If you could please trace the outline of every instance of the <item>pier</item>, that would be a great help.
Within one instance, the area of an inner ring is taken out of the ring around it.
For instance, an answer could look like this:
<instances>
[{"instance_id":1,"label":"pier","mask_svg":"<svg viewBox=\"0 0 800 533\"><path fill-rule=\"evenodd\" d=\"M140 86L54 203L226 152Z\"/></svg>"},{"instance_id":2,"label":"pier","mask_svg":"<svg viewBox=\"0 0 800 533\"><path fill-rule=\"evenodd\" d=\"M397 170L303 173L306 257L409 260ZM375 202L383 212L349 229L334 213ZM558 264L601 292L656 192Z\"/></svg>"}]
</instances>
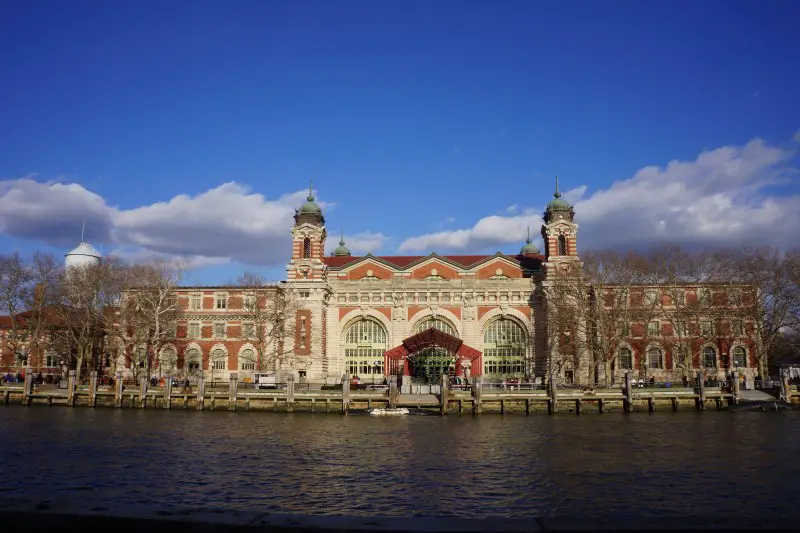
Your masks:
<instances>
[{"instance_id":1,"label":"pier","mask_svg":"<svg viewBox=\"0 0 800 533\"><path fill-rule=\"evenodd\" d=\"M66 389L55 388L36 390L29 376L24 383L0 385L0 394L3 404L151 409L187 409L204 410L336 413L346 414L377 408L406 408L433 414L493 414L571 413L578 415L585 413L677 411L681 409L721 409L738 403L741 394L736 385L708 387L700 379L695 387L685 387L680 384L651 384L639 387L629 376L620 387L587 389L560 388L552 381L546 386L527 384L500 385L476 382L470 385L451 385L444 378L439 385L414 388L398 387L396 378L391 376L388 386L376 386L365 390L351 387L349 375L343 375L339 387L333 388L301 386L291 381L270 390L260 390L239 384L236 373L221 389L218 383L209 388L201 375L190 388L173 387L168 379L164 386L152 387L145 377L138 384L123 381L119 374L113 386L99 386L96 372L92 372L86 385L77 385L75 371L70 371ZM779 398L787 404L800 400L796 388L781 382Z\"/></svg>"}]
</instances>

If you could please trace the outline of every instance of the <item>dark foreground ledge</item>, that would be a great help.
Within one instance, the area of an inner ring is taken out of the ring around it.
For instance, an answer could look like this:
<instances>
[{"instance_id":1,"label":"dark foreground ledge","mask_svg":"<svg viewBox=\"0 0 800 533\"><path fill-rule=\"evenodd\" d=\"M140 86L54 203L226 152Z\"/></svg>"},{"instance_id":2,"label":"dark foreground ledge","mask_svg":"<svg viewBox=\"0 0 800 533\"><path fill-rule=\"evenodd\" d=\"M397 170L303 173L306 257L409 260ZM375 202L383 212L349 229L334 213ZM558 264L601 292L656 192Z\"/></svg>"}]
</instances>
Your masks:
<instances>
[{"instance_id":1,"label":"dark foreground ledge","mask_svg":"<svg viewBox=\"0 0 800 533\"><path fill-rule=\"evenodd\" d=\"M102 531L118 533L172 533L195 532L215 533L230 532L254 533L279 532L295 533L310 532L318 533L369 532L450 533L482 531L504 533L552 531L566 532L631 531L720 531L731 532L800 531L800 518L728 518L670 517L666 518L625 516L616 518L572 517L560 517L521 519L479 519L412 517L408 518L388 517L359 517L282 514L197 508L160 509L130 504L91 503L84 501L55 501L36 499L4 498L0 503L0 523L5 531Z\"/></svg>"}]
</instances>

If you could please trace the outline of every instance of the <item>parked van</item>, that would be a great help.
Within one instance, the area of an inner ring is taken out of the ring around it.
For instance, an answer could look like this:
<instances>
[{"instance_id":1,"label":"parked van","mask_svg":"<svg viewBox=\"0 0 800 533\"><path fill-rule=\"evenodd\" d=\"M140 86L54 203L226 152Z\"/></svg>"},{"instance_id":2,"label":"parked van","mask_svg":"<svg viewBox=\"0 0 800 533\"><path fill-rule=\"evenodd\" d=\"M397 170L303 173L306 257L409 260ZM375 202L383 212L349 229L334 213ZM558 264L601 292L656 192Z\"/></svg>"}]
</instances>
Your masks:
<instances>
[{"instance_id":1,"label":"parked van","mask_svg":"<svg viewBox=\"0 0 800 533\"><path fill-rule=\"evenodd\" d=\"M255 384L255 388L260 389L277 389L278 387L276 376L274 373L265 373L263 374L257 373L253 375L253 383Z\"/></svg>"}]
</instances>

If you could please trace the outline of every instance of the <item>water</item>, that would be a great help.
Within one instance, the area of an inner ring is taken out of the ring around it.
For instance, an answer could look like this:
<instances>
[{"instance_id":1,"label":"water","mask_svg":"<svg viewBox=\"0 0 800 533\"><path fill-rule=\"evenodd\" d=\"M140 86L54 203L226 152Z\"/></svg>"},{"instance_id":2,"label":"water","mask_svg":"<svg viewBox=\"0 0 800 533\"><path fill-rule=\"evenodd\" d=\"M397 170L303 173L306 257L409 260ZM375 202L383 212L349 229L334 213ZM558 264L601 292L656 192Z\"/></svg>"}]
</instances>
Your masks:
<instances>
[{"instance_id":1,"label":"water","mask_svg":"<svg viewBox=\"0 0 800 533\"><path fill-rule=\"evenodd\" d=\"M580 514L769 516L773 514L798 515L791 497L800 469L800 411L775 413L737 412L678 413L533 416L393 417L177 411L45 408L0 407L0 458L5 472L0 478L0 494L40 496L52 499L80 497L166 506L190 506L322 514L490 517L524 517Z\"/></svg>"}]
</instances>

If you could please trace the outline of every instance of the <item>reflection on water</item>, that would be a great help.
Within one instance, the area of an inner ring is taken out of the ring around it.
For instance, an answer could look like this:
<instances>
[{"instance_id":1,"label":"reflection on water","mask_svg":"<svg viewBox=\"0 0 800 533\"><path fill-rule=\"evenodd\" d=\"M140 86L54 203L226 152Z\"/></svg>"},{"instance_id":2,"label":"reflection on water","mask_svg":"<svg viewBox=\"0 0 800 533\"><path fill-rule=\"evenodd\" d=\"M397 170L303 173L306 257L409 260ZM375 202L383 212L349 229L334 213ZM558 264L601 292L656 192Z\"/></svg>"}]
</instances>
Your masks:
<instances>
[{"instance_id":1,"label":"reflection on water","mask_svg":"<svg viewBox=\"0 0 800 533\"><path fill-rule=\"evenodd\" d=\"M573 416L385 417L249 413L71 409L11 406L0 410L4 430L0 449L5 474L0 477L0 492L56 498L84 491L93 499L181 506L189 505L286 512L349 514L530 517L558 514L718 514L734 515L796 514L787 490L800 475L800 412L764 413L757 412L618 414Z\"/></svg>"}]
</instances>

